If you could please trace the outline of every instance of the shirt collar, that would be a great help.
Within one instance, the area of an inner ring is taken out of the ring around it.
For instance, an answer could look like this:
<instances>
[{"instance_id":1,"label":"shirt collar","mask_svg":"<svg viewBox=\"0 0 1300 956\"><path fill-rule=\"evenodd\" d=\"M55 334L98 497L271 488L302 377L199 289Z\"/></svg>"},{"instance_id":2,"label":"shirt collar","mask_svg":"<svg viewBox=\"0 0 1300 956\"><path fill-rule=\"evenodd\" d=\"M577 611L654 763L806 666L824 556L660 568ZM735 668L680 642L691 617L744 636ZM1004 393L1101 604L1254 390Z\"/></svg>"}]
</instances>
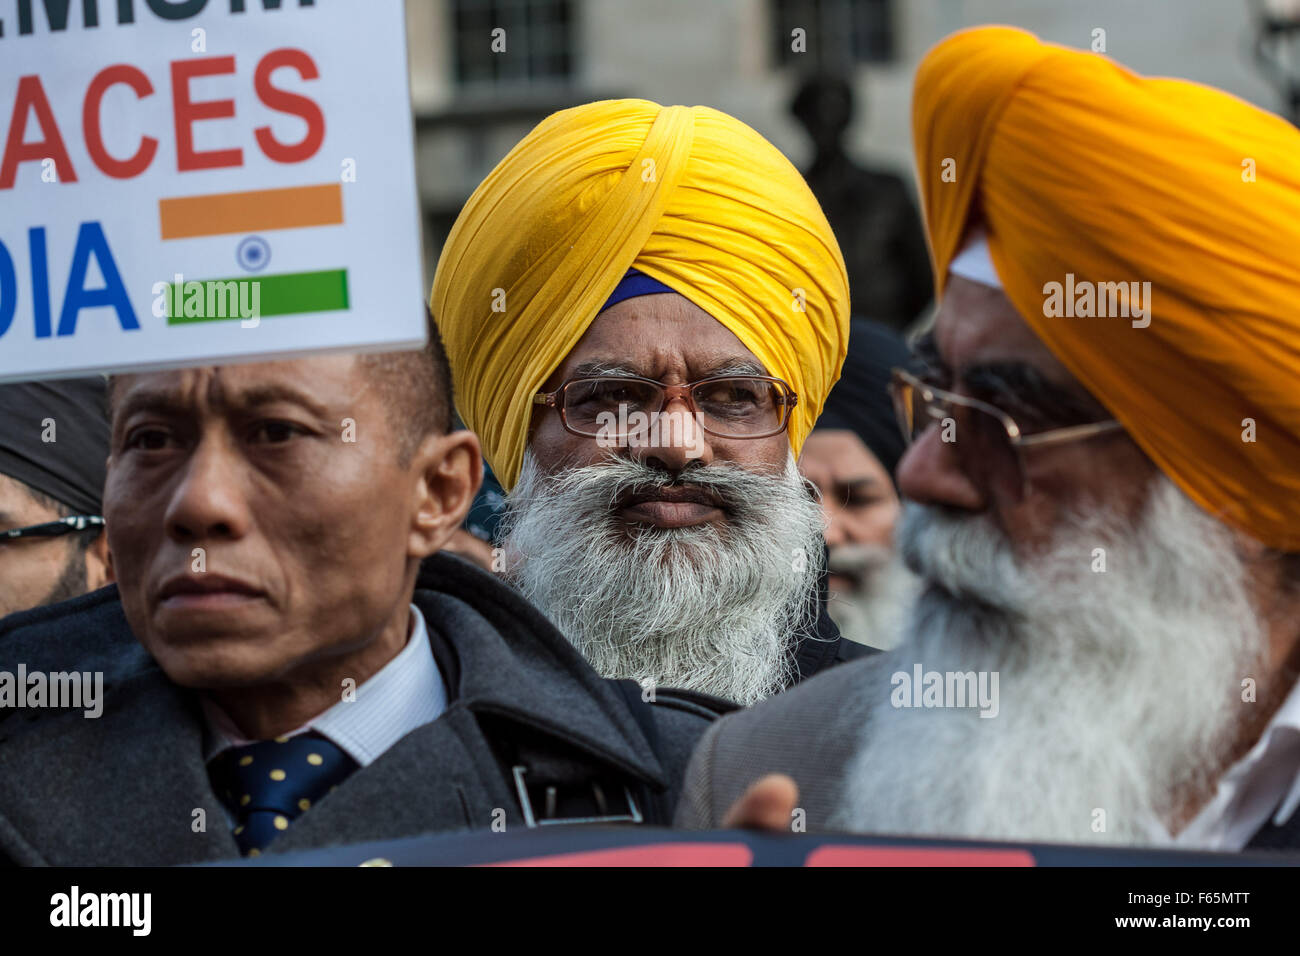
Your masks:
<instances>
[{"instance_id":1,"label":"shirt collar","mask_svg":"<svg viewBox=\"0 0 1300 956\"><path fill-rule=\"evenodd\" d=\"M1254 747L1229 772L1230 779L1243 785L1261 766L1266 757L1275 749L1283 749L1295 746L1295 742L1300 736L1300 680L1298 680L1279 709L1272 718ZM1273 818L1273 824L1280 826L1286 822L1300 805L1300 767L1293 766L1290 770L1290 782Z\"/></svg>"},{"instance_id":2,"label":"shirt collar","mask_svg":"<svg viewBox=\"0 0 1300 956\"><path fill-rule=\"evenodd\" d=\"M1297 681L1252 748L1221 776L1214 796L1178 835L1174 843L1193 845L1211 845L1215 848L1240 849L1269 819L1269 812L1273 810L1272 824L1283 826L1300 806L1300 768L1293 762L1300 735L1300 681ZM1280 775L1281 779L1271 782L1267 778ZM1260 801L1260 794L1268 795Z\"/></svg>"},{"instance_id":3,"label":"shirt collar","mask_svg":"<svg viewBox=\"0 0 1300 956\"><path fill-rule=\"evenodd\" d=\"M285 735L289 737L313 730L328 738L362 766L367 766L412 730L436 719L447 707L446 689L431 650L426 623L419 609L411 604L412 633L403 649L381 669L349 695L307 723ZM204 695L201 699L206 725L205 762L209 762L224 750L254 742L243 738L229 716Z\"/></svg>"}]
</instances>

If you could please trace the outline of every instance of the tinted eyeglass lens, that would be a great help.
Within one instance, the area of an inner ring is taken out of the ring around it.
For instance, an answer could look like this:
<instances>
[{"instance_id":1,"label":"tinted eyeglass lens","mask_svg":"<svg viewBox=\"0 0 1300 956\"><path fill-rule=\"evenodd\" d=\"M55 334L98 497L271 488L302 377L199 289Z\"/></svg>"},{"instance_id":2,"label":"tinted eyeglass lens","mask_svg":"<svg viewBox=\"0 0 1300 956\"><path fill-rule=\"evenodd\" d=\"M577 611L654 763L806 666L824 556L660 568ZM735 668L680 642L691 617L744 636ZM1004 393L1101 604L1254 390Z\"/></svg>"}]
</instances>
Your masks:
<instances>
[{"instance_id":1,"label":"tinted eyeglass lens","mask_svg":"<svg viewBox=\"0 0 1300 956\"><path fill-rule=\"evenodd\" d=\"M1024 483L1019 457L1000 420L986 411L947 401L937 394L927 401L924 389L898 378L894 387L895 410L905 439L910 443L915 442L932 424L941 427L941 437L950 436L963 469L972 480L1001 499L1015 503L1023 499ZM950 430L944 419L952 419Z\"/></svg>"},{"instance_id":2,"label":"tinted eyeglass lens","mask_svg":"<svg viewBox=\"0 0 1300 956\"><path fill-rule=\"evenodd\" d=\"M942 420L949 415L948 405L936 396L928 401L924 389L915 386L908 382L900 380L895 392L895 408L904 437L909 444L916 441L933 424L942 424Z\"/></svg>"},{"instance_id":3,"label":"tinted eyeglass lens","mask_svg":"<svg viewBox=\"0 0 1300 956\"><path fill-rule=\"evenodd\" d=\"M913 424L913 387L903 380L896 378L891 382L890 389L892 401L897 423L906 444L911 444L914 439Z\"/></svg>"},{"instance_id":4,"label":"tinted eyeglass lens","mask_svg":"<svg viewBox=\"0 0 1300 956\"><path fill-rule=\"evenodd\" d=\"M783 391L776 383L759 378L735 377L708 381L698 384L692 389L692 396L705 428L721 437L746 437L771 433L780 430L788 406L782 401Z\"/></svg>"},{"instance_id":5,"label":"tinted eyeglass lens","mask_svg":"<svg viewBox=\"0 0 1300 956\"><path fill-rule=\"evenodd\" d=\"M585 435L618 437L637 430L640 424L638 413L647 417L660 409L663 399L663 391L657 385L639 380L607 377L577 380L568 384L563 392L563 409L566 421L570 427Z\"/></svg>"},{"instance_id":6,"label":"tinted eyeglass lens","mask_svg":"<svg viewBox=\"0 0 1300 956\"><path fill-rule=\"evenodd\" d=\"M1019 457L1001 421L993 415L980 409L954 405L957 420L956 431L956 445L963 466L972 479L981 487L995 495L999 500L1017 503L1023 498L1024 484Z\"/></svg>"}]
</instances>

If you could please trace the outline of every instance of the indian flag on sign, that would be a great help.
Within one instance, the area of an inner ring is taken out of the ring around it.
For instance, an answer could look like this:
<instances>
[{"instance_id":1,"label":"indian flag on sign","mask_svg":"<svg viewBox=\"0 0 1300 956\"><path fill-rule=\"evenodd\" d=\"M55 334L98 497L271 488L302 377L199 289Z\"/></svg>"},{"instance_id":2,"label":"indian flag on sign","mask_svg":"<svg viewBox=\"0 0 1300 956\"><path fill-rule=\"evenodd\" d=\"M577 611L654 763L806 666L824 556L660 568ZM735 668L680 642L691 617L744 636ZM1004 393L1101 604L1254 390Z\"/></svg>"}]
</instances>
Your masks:
<instances>
[{"instance_id":1,"label":"indian flag on sign","mask_svg":"<svg viewBox=\"0 0 1300 956\"><path fill-rule=\"evenodd\" d=\"M341 187L338 183L159 199L161 237L164 241L258 233L267 231L342 225L344 221ZM177 279L170 287L167 314L168 325L345 310L349 308L347 269L329 269L238 277ZM255 260L260 253L254 245L247 255ZM254 260L246 265L252 272L261 267Z\"/></svg>"}]
</instances>

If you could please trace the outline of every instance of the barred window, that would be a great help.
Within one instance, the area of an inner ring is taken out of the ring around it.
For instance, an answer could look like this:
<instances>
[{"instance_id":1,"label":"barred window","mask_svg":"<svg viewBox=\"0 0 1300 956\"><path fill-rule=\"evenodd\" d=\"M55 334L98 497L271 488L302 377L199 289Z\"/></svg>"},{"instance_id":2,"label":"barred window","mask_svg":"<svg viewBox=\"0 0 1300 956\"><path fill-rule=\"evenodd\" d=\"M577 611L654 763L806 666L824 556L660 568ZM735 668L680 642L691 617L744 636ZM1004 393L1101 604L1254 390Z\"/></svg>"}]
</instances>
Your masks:
<instances>
[{"instance_id":1,"label":"barred window","mask_svg":"<svg viewBox=\"0 0 1300 956\"><path fill-rule=\"evenodd\" d=\"M805 67L809 70L844 70L858 63L891 61L895 56L892 0L771 0L775 64ZM795 51L795 29L803 29L804 52Z\"/></svg>"},{"instance_id":2,"label":"barred window","mask_svg":"<svg viewBox=\"0 0 1300 956\"><path fill-rule=\"evenodd\" d=\"M497 87L541 82L566 83L574 73L574 43L575 25L573 0L451 0L455 77L458 84L467 87Z\"/></svg>"}]
</instances>

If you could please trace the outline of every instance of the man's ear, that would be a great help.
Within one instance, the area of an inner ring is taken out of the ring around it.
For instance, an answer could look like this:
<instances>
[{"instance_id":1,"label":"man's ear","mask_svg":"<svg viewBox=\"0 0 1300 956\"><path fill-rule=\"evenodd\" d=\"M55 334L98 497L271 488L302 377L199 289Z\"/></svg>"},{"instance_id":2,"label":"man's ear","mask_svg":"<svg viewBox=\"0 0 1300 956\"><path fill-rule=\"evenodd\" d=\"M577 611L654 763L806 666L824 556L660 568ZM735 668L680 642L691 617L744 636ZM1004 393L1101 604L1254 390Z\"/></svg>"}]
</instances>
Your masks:
<instances>
[{"instance_id":1,"label":"man's ear","mask_svg":"<svg viewBox=\"0 0 1300 956\"><path fill-rule=\"evenodd\" d=\"M413 457L412 467L418 474L408 554L421 559L441 549L461 525L481 485L483 474L483 463L478 437L469 430L458 430L445 435L427 435Z\"/></svg>"}]
</instances>

